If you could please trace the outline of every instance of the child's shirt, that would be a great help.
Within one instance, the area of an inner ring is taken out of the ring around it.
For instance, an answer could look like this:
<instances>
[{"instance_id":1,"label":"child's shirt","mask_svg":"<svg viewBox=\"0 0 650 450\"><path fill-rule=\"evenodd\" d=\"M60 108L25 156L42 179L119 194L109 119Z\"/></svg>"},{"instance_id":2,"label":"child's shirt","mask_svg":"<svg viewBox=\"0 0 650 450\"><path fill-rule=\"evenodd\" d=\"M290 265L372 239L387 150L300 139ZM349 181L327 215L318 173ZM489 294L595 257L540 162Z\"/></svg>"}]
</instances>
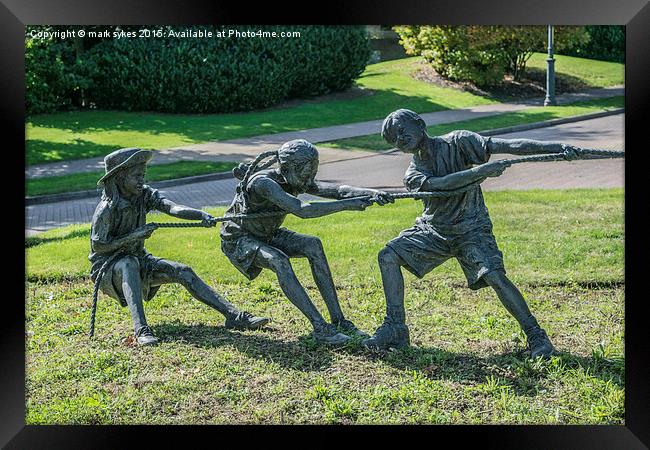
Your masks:
<instances>
[{"instance_id":1,"label":"child's shirt","mask_svg":"<svg viewBox=\"0 0 650 450\"><path fill-rule=\"evenodd\" d=\"M98 204L93 216L91 228L91 251L89 257L92 265L91 270L91 275L93 279L105 260L110 257L113 253L97 253L94 248L94 243L107 243L131 233L140 227L146 224L146 214L153 210L160 210L164 196L157 190L145 185L140 196L130 201L121 197L110 206L108 199L104 198ZM137 256L142 256L146 254L144 246L144 239L133 242L126 250L126 254Z\"/></svg>"},{"instance_id":2,"label":"child's shirt","mask_svg":"<svg viewBox=\"0 0 650 450\"><path fill-rule=\"evenodd\" d=\"M486 163L490 157L490 151L488 147L489 139L469 131L461 130L429 139L425 150L415 155L404 177L404 184L409 191L417 192L422 190L423 183L430 177L440 177L453 173L469 169L474 165ZM424 199L424 213L415 221L419 225L433 228L443 236L459 235L480 227L491 224L487 208L484 202L480 186L478 183L475 187L461 194L448 197L436 197Z\"/></svg>"},{"instance_id":3,"label":"child's shirt","mask_svg":"<svg viewBox=\"0 0 650 450\"><path fill-rule=\"evenodd\" d=\"M294 196L299 194L289 185L284 177L273 170L264 170L251 175L245 188L246 200L244 197L244 192L238 192L232 202L226 213L228 215L232 214L253 213L265 211L280 211L277 205L265 196L261 195L250 189L251 186L254 181L261 178L269 178L278 184L287 193ZM275 233L281 226L287 214L263 218L257 218L248 220L236 219L223 222L221 228L221 235L222 239L228 239L232 240L247 235L251 234L258 238L268 241L272 238Z\"/></svg>"}]
</instances>

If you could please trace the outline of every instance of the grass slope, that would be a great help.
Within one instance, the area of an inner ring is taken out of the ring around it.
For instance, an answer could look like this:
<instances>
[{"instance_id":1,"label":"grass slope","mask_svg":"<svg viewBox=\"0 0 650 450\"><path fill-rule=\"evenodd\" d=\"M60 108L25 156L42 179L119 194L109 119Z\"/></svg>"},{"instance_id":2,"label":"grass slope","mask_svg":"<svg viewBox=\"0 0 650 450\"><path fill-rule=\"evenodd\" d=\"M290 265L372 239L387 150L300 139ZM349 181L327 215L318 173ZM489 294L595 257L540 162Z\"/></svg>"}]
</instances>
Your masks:
<instances>
[{"instance_id":1,"label":"grass slope","mask_svg":"<svg viewBox=\"0 0 650 450\"><path fill-rule=\"evenodd\" d=\"M26 195L31 196L88 190L97 188L97 182L105 173L104 170L51 177L34 178L26 180ZM152 165L148 166L146 179L150 182L181 178L190 176L231 171L238 163L232 162L180 161L175 163Z\"/></svg>"},{"instance_id":2,"label":"grass slope","mask_svg":"<svg viewBox=\"0 0 650 450\"><path fill-rule=\"evenodd\" d=\"M463 129L477 132L562 118L577 116L624 107L624 97L613 97L611 98L586 101L564 106L551 106L535 108L516 112L499 114L486 117L450 123L434 125L427 127L428 134L432 136L439 136L455 130ZM384 151L394 147L386 143L379 133L374 134L319 143L319 146L353 150Z\"/></svg>"}]
</instances>

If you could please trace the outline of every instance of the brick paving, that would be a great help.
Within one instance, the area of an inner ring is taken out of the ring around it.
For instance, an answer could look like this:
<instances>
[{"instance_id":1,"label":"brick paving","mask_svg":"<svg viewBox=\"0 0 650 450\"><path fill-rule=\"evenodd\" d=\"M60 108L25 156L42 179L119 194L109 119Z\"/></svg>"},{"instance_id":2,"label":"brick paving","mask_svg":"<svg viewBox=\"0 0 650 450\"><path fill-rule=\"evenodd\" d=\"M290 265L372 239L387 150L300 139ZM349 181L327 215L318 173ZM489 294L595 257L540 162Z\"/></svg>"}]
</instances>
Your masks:
<instances>
[{"instance_id":1,"label":"brick paving","mask_svg":"<svg viewBox=\"0 0 650 450\"><path fill-rule=\"evenodd\" d=\"M516 165L509 168L501 177L488 179L483 184L484 190L523 189L547 189L611 187L624 187L624 161L620 159L583 161L536 163ZM402 177L410 161L410 156L396 152L392 153L374 153L362 156L356 155L354 159L332 161L321 164L318 180L343 184L353 184L393 190L403 190ZM585 147L615 150L622 150L624 146L624 114L498 136L506 138L524 138L551 141L559 141ZM75 223L89 223L97 203L97 198L90 198L26 207L26 235ZM169 198L180 203L199 208L230 204L238 180L232 179L209 181L159 189ZM513 157L510 155L495 155L494 158Z\"/></svg>"}]
</instances>

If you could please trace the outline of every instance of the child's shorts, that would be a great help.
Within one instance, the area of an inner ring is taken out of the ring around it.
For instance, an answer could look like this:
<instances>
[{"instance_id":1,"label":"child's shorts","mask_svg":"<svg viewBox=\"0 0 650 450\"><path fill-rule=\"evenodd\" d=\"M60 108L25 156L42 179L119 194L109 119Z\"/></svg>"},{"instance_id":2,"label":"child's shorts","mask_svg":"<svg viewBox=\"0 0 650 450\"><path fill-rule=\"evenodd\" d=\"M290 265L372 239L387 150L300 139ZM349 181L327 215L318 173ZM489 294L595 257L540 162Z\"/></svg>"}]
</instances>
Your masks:
<instances>
[{"instance_id":1,"label":"child's shorts","mask_svg":"<svg viewBox=\"0 0 650 450\"><path fill-rule=\"evenodd\" d=\"M160 258L155 257L146 252L143 256L128 255L138 259L140 270L140 274L142 286L142 299L149 300L155 296L160 286L150 286L153 277L153 273ZM113 278L113 267L121 258L118 259L110 263L101 281L100 290L105 294L119 301L122 306L127 306L126 300L123 294L121 285L117 284Z\"/></svg>"},{"instance_id":2,"label":"child's shorts","mask_svg":"<svg viewBox=\"0 0 650 450\"><path fill-rule=\"evenodd\" d=\"M456 257L464 273L470 288L475 290L488 286L482 276L493 271L501 271L505 273L502 254L498 247L490 225L486 225L463 234L445 237L429 226L419 224L401 232L399 236L388 242L387 246L396 252L407 264L406 269L420 278L450 258Z\"/></svg>"}]
</instances>

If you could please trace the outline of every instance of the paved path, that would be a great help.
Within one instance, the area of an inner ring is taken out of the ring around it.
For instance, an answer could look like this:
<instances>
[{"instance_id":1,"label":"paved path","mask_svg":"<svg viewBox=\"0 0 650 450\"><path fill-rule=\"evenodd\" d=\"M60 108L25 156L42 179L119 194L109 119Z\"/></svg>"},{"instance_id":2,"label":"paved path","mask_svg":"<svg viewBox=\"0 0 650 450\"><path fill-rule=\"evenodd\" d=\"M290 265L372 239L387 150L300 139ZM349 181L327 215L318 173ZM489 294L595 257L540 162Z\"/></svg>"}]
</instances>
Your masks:
<instances>
[{"instance_id":1,"label":"paved path","mask_svg":"<svg viewBox=\"0 0 650 450\"><path fill-rule=\"evenodd\" d=\"M547 189L607 187L624 187L624 161L620 159L608 160L600 160L520 164L507 169L501 177L488 179L482 185L485 190L520 189ZM318 180L344 184L353 184L386 189L403 189L402 178L410 160L410 156L396 152L392 153L373 153L367 157L325 163L320 166ZM524 137L538 140L559 141L585 147L620 150L624 148L624 114L499 136L506 138ZM26 208L26 235L74 223L89 223L98 200L93 198L30 206ZM236 184L236 179L216 180L161 189L171 200L198 208L229 204L233 196ZM511 157L509 155L495 155L495 158Z\"/></svg>"},{"instance_id":2,"label":"paved path","mask_svg":"<svg viewBox=\"0 0 650 450\"><path fill-rule=\"evenodd\" d=\"M261 152L277 148L278 145L293 139L301 138L315 143L379 133L383 119L365 122L267 135L226 141L219 141L158 150L152 164L170 163L182 160L203 161L238 161L253 158ZM517 103L502 103L421 114L427 125L431 125L461 121L521 110L543 105L543 98L536 98ZM27 178L62 175L73 173L104 170L103 157L77 160L29 166L25 172ZM567 94L555 97L559 105L584 100L624 95L624 87L597 89L574 94ZM352 156L350 152L322 147L319 151L322 163L326 163L348 159ZM368 156L368 152L358 151L352 155L358 157Z\"/></svg>"}]
</instances>

